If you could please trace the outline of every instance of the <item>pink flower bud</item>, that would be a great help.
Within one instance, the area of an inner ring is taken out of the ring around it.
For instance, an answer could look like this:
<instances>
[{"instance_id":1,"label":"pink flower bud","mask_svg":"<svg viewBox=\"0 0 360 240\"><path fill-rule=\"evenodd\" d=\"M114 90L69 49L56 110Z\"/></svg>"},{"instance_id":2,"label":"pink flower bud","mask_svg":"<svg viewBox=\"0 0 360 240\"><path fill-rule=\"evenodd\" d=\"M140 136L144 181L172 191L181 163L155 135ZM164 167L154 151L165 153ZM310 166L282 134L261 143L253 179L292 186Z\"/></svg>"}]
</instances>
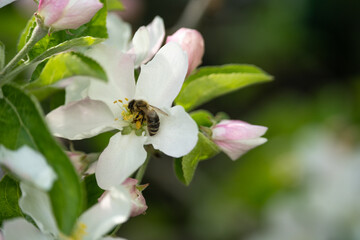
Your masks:
<instances>
[{"instance_id":1,"label":"pink flower bud","mask_svg":"<svg viewBox=\"0 0 360 240\"><path fill-rule=\"evenodd\" d=\"M204 55L204 40L202 36L197 30L184 28L181 28L172 35L167 37L166 43L170 42L174 42L178 43L187 54L188 56L188 69L187 76L198 66L201 64L203 55Z\"/></svg>"},{"instance_id":2,"label":"pink flower bud","mask_svg":"<svg viewBox=\"0 0 360 240\"><path fill-rule=\"evenodd\" d=\"M45 26L50 27L55 30L72 29L76 29L82 25L90 21L97 11L102 8L103 4L97 0L40 0L37 13L43 20Z\"/></svg>"},{"instance_id":3,"label":"pink flower bud","mask_svg":"<svg viewBox=\"0 0 360 240\"><path fill-rule=\"evenodd\" d=\"M138 185L137 187L138 180L131 178L127 178L122 184L125 188L129 190L132 201L131 217L134 217L144 213L146 211L148 207L146 204L145 198L143 196L141 192L148 186L148 184L142 185Z\"/></svg>"},{"instance_id":4,"label":"pink flower bud","mask_svg":"<svg viewBox=\"0 0 360 240\"><path fill-rule=\"evenodd\" d=\"M213 127L212 132L212 138L215 144L217 144L220 148L223 151L233 160L237 159L248 151L266 142L268 139L260 137L267 131L267 127L252 125L248 123L238 120L224 120L219 123Z\"/></svg>"}]
</instances>

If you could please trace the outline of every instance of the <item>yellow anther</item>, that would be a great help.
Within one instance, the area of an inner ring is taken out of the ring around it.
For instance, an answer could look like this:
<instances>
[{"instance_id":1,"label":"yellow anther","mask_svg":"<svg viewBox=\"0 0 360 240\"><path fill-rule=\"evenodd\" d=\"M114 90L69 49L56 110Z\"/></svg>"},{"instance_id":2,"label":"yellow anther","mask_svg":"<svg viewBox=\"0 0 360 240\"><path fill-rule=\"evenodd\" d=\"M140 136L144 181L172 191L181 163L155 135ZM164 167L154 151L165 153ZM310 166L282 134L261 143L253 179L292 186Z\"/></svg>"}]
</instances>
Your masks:
<instances>
[{"instance_id":1,"label":"yellow anther","mask_svg":"<svg viewBox=\"0 0 360 240\"><path fill-rule=\"evenodd\" d=\"M136 123L136 129L140 129L141 127L141 123L142 122L138 121Z\"/></svg>"},{"instance_id":2,"label":"yellow anther","mask_svg":"<svg viewBox=\"0 0 360 240\"><path fill-rule=\"evenodd\" d=\"M126 101L128 101L128 98L125 98Z\"/></svg>"},{"instance_id":3,"label":"yellow anther","mask_svg":"<svg viewBox=\"0 0 360 240\"><path fill-rule=\"evenodd\" d=\"M115 121L118 121L120 119L116 118L115 117Z\"/></svg>"},{"instance_id":4,"label":"yellow anther","mask_svg":"<svg viewBox=\"0 0 360 240\"><path fill-rule=\"evenodd\" d=\"M123 103L123 101L121 100L117 100L121 103Z\"/></svg>"},{"instance_id":5,"label":"yellow anther","mask_svg":"<svg viewBox=\"0 0 360 240\"><path fill-rule=\"evenodd\" d=\"M116 99L113 103L115 103L113 104L117 103L117 101Z\"/></svg>"}]
</instances>

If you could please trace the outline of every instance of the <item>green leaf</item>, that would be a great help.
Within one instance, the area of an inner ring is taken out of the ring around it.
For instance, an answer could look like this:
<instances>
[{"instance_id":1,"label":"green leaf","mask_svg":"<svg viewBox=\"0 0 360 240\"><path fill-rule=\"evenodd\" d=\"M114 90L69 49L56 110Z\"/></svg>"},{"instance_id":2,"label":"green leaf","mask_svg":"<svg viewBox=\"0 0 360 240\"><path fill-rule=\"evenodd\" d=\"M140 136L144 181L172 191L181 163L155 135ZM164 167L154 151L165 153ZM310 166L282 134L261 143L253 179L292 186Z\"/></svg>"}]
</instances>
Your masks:
<instances>
[{"instance_id":1,"label":"green leaf","mask_svg":"<svg viewBox=\"0 0 360 240\"><path fill-rule=\"evenodd\" d=\"M95 176L95 174L92 174L85 177L84 182L87 195L87 200L86 209L90 208L92 206L98 202L98 200L104 192L98 185Z\"/></svg>"},{"instance_id":2,"label":"green leaf","mask_svg":"<svg viewBox=\"0 0 360 240\"><path fill-rule=\"evenodd\" d=\"M185 82L178 96L175 100L176 105L182 105L186 110L190 110L215 98L255 83L263 82L272 80L272 77L257 67L250 65L223 65L225 66L207 67L200 68L195 74L190 76Z\"/></svg>"},{"instance_id":3,"label":"green leaf","mask_svg":"<svg viewBox=\"0 0 360 240\"><path fill-rule=\"evenodd\" d=\"M75 170L67 156L57 143L50 133L46 125L39 107L34 99L18 88L12 85L5 85L2 89L3 93L3 97L0 101L0 144L3 144L6 148L14 150L25 144L40 152L46 159L48 164L52 166L57 175L57 179L54 183L52 188L49 193L55 217L59 226L60 230L66 234L70 234L77 218L81 214L83 200L80 182Z\"/></svg>"},{"instance_id":4,"label":"green leaf","mask_svg":"<svg viewBox=\"0 0 360 240\"><path fill-rule=\"evenodd\" d=\"M1 179L0 184L0 204L1 208L0 213L0 225L2 225L2 222L7 219L16 217L20 216L24 216L18 204L19 199L21 196L21 191L18 183L14 180L8 176L6 175Z\"/></svg>"},{"instance_id":5,"label":"green leaf","mask_svg":"<svg viewBox=\"0 0 360 240\"><path fill-rule=\"evenodd\" d=\"M107 11L106 8L105 0L102 0L104 7L98 11L92 19L87 23L79 27L78 29L69 31L64 30L55 32L50 34L46 36L37 43L35 45L28 54L29 59L30 61L35 59L42 60L52 55L76 46L87 46L98 43L108 37L107 35L106 22ZM36 25L34 16L28 23L20 38L18 46L18 50L22 49L26 42L30 37L33 30ZM51 49L51 51L38 59L39 56L44 53Z\"/></svg>"},{"instance_id":6,"label":"green leaf","mask_svg":"<svg viewBox=\"0 0 360 240\"><path fill-rule=\"evenodd\" d=\"M214 122L214 118L212 114L208 111L204 110L198 110L190 113L190 115L197 124L199 126L211 127L212 126Z\"/></svg>"},{"instance_id":7,"label":"green leaf","mask_svg":"<svg viewBox=\"0 0 360 240\"><path fill-rule=\"evenodd\" d=\"M4 68L5 64L5 46L0 40L0 70Z\"/></svg>"},{"instance_id":8,"label":"green leaf","mask_svg":"<svg viewBox=\"0 0 360 240\"><path fill-rule=\"evenodd\" d=\"M27 89L38 88L51 85L55 83L60 80L74 76L87 76L102 80L107 81L107 77L105 72L99 64L90 58L83 55L79 53L71 52L67 52L51 57L43 68L37 79L26 86ZM35 73L33 75L38 73L39 70L42 66L42 62L39 67L35 69Z\"/></svg>"},{"instance_id":9,"label":"green leaf","mask_svg":"<svg viewBox=\"0 0 360 240\"><path fill-rule=\"evenodd\" d=\"M194 148L190 153L180 159L176 159L174 164L175 172L179 180L185 184L185 185L189 185L194 175L197 166L200 161L208 159L216 155L219 151L218 147L210 140L201 133L199 131L197 144Z\"/></svg>"},{"instance_id":10,"label":"green leaf","mask_svg":"<svg viewBox=\"0 0 360 240\"><path fill-rule=\"evenodd\" d=\"M107 10L110 11L115 10L119 11L120 10L124 10L124 6L123 5L120 1L121 0L107 0Z\"/></svg>"}]
</instances>

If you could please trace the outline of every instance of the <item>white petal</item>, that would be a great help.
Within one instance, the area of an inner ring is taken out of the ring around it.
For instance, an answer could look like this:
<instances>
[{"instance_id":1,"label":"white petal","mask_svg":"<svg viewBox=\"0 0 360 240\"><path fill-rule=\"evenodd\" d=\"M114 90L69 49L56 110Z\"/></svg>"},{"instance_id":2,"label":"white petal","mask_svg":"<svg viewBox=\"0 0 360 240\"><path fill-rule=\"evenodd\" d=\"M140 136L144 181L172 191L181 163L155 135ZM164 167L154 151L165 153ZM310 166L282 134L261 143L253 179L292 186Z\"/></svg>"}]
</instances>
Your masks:
<instances>
[{"instance_id":1,"label":"white petal","mask_svg":"<svg viewBox=\"0 0 360 240\"><path fill-rule=\"evenodd\" d=\"M134 56L130 54L126 54L112 47L102 44L98 44L84 53L92 58L100 64L106 72L109 82L113 89L106 89L108 90L107 94L116 95L116 97L113 101L119 98L127 98L131 99L134 95L135 88L134 67ZM100 100L102 95L97 98L93 98L93 94L95 94L98 86L97 84L89 93L89 96L94 99ZM94 81L92 82L99 83L105 83L100 81L96 82Z\"/></svg>"},{"instance_id":2,"label":"white petal","mask_svg":"<svg viewBox=\"0 0 360 240\"><path fill-rule=\"evenodd\" d=\"M158 133L154 136L148 138L148 143L151 143L155 149L158 149L168 155L174 157L180 157L185 155L191 151L195 146L197 142L198 138L198 129L196 124L194 120L185 111L182 106L174 106L168 111L170 116L165 116L159 113L160 121L160 125Z\"/></svg>"},{"instance_id":3,"label":"white petal","mask_svg":"<svg viewBox=\"0 0 360 240\"><path fill-rule=\"evenodd\" d=\"M90 84L91 78L82 76L78 76L70 78L60 81L63 84L70 83L65 86L65 104L76 101L81 100L87 97L88 97L88 91Z\"/></svg>"},{"instance_id":4,"label":"white petal","mask_svg":"<svg viewBox=\"0 0 360 240\"><path fill-rule=\"evenodd\" d=\"M46 118L50 128L55 136L61 137L73 140L88 138L109 130L113 129L112 125L114 124L114 116L106 104L100 101L91 100L87 98L86 99L69 103L54 110L47 115Z\"/></svg>"},{"instance_id":5,"label":"white petal","mask_svg":"<svg viewBox=\"0 0 360 240\"><path fill-rule=\"evenodd\" d=\"M34 226L33 225L22 218L16 218L4 222L3 225L3 229L4 239L9 240L18 240L22 239L31 240L47 240L54 239L49 236L42 233ZM1 240L1 235L0 238Z\"/></svg>"},{"instance_id":6,"label":"white petal","mask_svg":"<svg viewBox=\"0 0 360 240\"><path fill-rule=\"evenodd\" d=\"M101 238L101 240L127 240L123 238L117 238L119 237L113 238L115 237L108 237L110 236Z\"/></svg>"},{"instance_id":7,"label":"white petal","mask_svg":"<svg viewBox=\"0 0 360 240\"><path fill-rule=\"evenodd\" d=\"M86 234L83 238L83 240L96 240L111 230L115 226L124 222L129 218L131 207L131 202L129 194L124 187L120 186L115 187L117 188L111 188L109 192L102 198L100 202L92 207L81 215L78 222L86 225Z\"/></svg>"},{"instance_id":8,"label":"white petal","mask_svg":"<svg viewBox=\"0 0 360 240\"><path fill-rule=\"evenodd\" d=\"M178 94L182 86L187 70L188 63L186 55L177 43L170 42L161 48L159 51L151 61L145 65L141 67L141 72L137 84L135 96L135 99L143 99L149 102L150 104L159 108L164 107L170 107L175 98Z\"/></svg>"},{"instance_id":9,"label":"white petal","mask_svg":"<svg viewBox=\"0 0 360 240\"><path fill-rule=\"evenodd\" d=\"M31 216L41 231L41 232L50 233L58 236L58 230L56 224L55 219L52 213L52 209L51 207L50 200L46 192L42 191L37 188L24 183L20 183L20 187L22 192L22 195L19 201L19 205L23 212Z\"/></svg>"},{"instance_id":10,"label":"white petal","mask_svg":"<svg viewBox=\"0 0 360 240\"><path fill-rule=\"evenodd\" d=\"M53 183L56 178L56 175L52 168L48 165L44 157L40 153L25 145L15 151L9 150L2 146L0 146L0 164L5 166L22 180L26 181L36 186L41 189L45 190L49 190L52 186Z\"/></svg>"},{"instance_id":11,"label":"white petal","mask_svg":"<svg viewBox=\"0 0 360 240\"><path fill-rule=\"evenodd\" d=\"M130 24L127 23L122 20L117 14L109 12L107 16L107 22L106 22L108 34L108 39L104 42L106 45L110 45L117 48L118 49L125 52L128 49L131 35L131 28Z\"/></svg>"},{"instance_id":12,"label":"white petal","mask_svg":"<svg viewBox=\"0 0 360 240\"><path fill-rule=\"evenodd\" d=\"M156 16L152 22L146 27L148 30L150 38L150 44L147 56L146 57L141 63L145 63L150 60L159 49L164 39L165 35L165 30L164 23L162 18L158 16Z\"/></svg>"},{"instance_id":13,"label":"white petal","mask_svg":"<svg viewBox=\"0 0 360 240\"><path fill-rule=\"evenodd\" d=\"M110 187L119 185L143 164L146 158L147 153L143 147L146 138L137 136L133 133L126 135L122 135L120 132L111 137L109 144L106 148L101 154L98 161L96 168L96 177L99 187L103 189L109 189Z\"/></svg>"},{"instance_id":14,"label":"white petal","mask_svg":"<svg viewBox=\"0 0 360 240\"><path fill-rule=\"evenodd\" d=\"M133 53L136 55L135 66L139 66L144 60L147 56L150 48L150 35L148 29L143 26L138 29L134 35L132 42L133 48L129 50L129 53Z\"/></svg>"}]
</instances>

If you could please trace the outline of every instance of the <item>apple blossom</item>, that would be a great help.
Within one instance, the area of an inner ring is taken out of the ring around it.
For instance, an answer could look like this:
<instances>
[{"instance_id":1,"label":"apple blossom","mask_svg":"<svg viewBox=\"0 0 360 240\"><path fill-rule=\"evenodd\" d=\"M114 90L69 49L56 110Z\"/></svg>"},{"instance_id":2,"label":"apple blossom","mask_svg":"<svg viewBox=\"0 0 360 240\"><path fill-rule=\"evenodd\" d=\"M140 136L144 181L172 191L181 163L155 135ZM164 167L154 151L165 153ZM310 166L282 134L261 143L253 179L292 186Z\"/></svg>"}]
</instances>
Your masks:
<instances>
[{"instance_id":1,"label":"apple blossom","mask_svg":"<svg viewBox=\"0 0 360 240\"><path fill-rule=\"evenodd\" d=\"M141 72L136 83L134 76L134 59L132 55L122 53L102 44L96 46L86 54L97 60L106 71L109 81L106 83L87 78L78 79L70 84L66 90L66 104L54 110L47 115L47 120L52 131L55 136L76 140L91 137L103 132L115 129L121 130L111 137L109 144L101 154L98 161L95 174L100 188L107 189L119 185L137 169L143 164L147 155L143 145L152 144L154 148L159 150L172 157L181 157L190 152L196 144L198 131L197 126L193 119L187 114L182 106L171 107L174 100L182 86L187 69L187 56L176 43L169 43L162 47L151 61L141 67ZM146 127L146 121L139 120L136 116L129 111L127 104L130 99L143 100L166 113L158 113L161 123L158 132L153 136L149 136Z\"/></svg>"},{"instance_id":2,"label":"apple blossom","mask_svg":"<svg viewBox=\"0 0 360 240\"><path fill-rule=\"evenodd\" d=\"M195 68L201 64L203 55L204 55L204 40L201 34L197 30L185 28L180 28L180 29L176 31L173 35L167 37L166 42L177 42L187 54L188 56L188 66L189 64L187 75L191 74L191 73Z\"/></svg>"},{"instance_id":3,"label":"apple blossom","mask_svg":"<svg viewBox=\"0 0 360 240\"><path fill-rule=\"evenodd\" d=\"M135 54L135 67L139 67L140 65L145 63L149 61L159 49L164 39L165 34L165 30L164 23L161 17L158 16L157 15L149 25L140 27L135 33L133 38L130 43L131 28L130 25L122 20L119 16L115 14L109 13L107 19L107 26L109 38L105 42L105 44L110 45L124 52Z\"/></svg>"},{"instance_id":4,"label":"apple blossom","mask_svg":"<svg viewBox=\"0 0 360 240\"><path fill-rule=\"evenodd\" d=\"M237 159L248 151L266 142L268 139L260 137L267 131L267 127L252 125L248 123L238 120L223 120L212 128L212 140L233 160Z\"/></svg>"},{"instance_id":5,"label":"apple blossom","mask_svg":"<svg viewBox=\"0 0 360 240\"><path fill-rule=\"evenodd\" d=\"M97 11L103 7L103 4L98 0L40 0L37 13L37 16L42 19L44 26L55 30L72 29L76 29L82 25L90 21Z\"/></svg>"},{"instance_id":6,"label":"apple blossom","mask_svg":"<svg viewBox=\"0 0 360 240\"><path fill-rule=\"evenodd\" d=\"M107 195L96 204L83 213L79 218L76 226L71 236L64 236L57 227L54 216L51 209L50 200L46 193L35 187L22 183L20 185L22 191L22 195L19 201L20 208L34 220L39 229L34 226L22 218L16 218L4 222L3 227L3 232L5 240L13 240L24 239L35 240L42 239L46 240L65 239L80 239L85 240L114 239L109 237L100 238L110 231L113 227L126 221L130 215L131 205L129 193L124 187L120 186L110 189Z\"/></svg>"},{"instance_id":7,"label":"apple blossom","mask_svg":"<svg viewBox=\"0 0 360 240\"><path fill-rule=\"evenodd\" d=\"M148 185L148 184L141 185L137 185L138 181L137 179L129 178L128 178L121 184L129 191L132 201L131 217L134 217L144 213L147 209L148 207L146 204L145 198L143 197L142 192Z\"/></svg>"}]
</instances>

